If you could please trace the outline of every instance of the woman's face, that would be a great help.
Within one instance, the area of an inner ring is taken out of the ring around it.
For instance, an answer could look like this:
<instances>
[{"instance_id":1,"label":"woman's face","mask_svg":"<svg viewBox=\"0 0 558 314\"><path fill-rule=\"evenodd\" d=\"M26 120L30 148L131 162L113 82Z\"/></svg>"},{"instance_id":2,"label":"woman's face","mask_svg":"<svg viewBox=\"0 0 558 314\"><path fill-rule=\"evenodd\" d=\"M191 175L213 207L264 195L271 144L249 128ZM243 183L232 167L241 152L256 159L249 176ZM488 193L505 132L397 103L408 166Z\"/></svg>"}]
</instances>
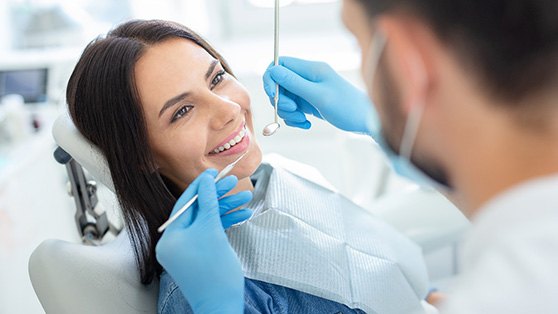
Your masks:
<instances>
[{"instance_id":1,"label":"woman's face","mask_svg":"<svg viewBox=\"0 0 558 314\"><path fill-rule=\"evenodd\" d=\"M183 189L208 167L220 170L247 151L248 153L235 167L231 173L241 179L250 176L261 162L261 151L255 140L250 105L250 98L245 88L233 77L225 72L219 61L211 56L206 50L189 40L178 38L173 38L148 48L138 61L135 68L135 79L146 122L149 141L159 172Z\"/></svg>"}]
</instances>

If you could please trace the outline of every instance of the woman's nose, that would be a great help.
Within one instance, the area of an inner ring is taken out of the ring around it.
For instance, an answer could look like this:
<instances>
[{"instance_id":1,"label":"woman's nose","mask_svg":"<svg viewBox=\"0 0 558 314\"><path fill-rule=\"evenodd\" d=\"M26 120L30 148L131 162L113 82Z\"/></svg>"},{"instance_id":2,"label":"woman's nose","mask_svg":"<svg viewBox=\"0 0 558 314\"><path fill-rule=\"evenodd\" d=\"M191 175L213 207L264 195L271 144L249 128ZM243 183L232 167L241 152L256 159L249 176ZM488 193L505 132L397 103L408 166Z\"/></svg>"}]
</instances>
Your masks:
<instances>
[{"instance_id":1,"label":"woman's nose","mask_svg":"<svg viewBox=\"0 0 558 314\"><path fill-rule=\"evenodd\" d=\"M214 129L218 130L226 127L230 124L234 124L239 118L241 113L241 109L240 105L232 101L226 96L218 96L213 99L211 107L211 125Z\"/></svg>"}]
</instances>

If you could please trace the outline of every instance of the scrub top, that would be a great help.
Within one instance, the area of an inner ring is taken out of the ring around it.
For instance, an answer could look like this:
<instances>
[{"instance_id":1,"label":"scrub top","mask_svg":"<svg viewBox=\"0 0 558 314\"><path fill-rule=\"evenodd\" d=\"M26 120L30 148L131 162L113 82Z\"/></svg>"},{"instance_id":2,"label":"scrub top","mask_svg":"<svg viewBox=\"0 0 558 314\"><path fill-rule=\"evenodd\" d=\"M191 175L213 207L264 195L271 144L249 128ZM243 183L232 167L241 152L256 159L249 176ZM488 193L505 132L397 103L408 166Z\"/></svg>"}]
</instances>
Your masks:
<instances>
[{"instance_id":1,"label":"scrub top","mask_svg":"<svg viewBox=\"0 0 558 314\"><path fill-rule=\"evenodd\" d=\"M456 284L441 312L446 314L485 313L497 314L530 313L558 313L558 174L536 179L519 185L503 193L487 203L479 212L478 216L474 219L472 228L464 243L461 259L462 274L457 279Z\"/></svg>"}]
</instances>

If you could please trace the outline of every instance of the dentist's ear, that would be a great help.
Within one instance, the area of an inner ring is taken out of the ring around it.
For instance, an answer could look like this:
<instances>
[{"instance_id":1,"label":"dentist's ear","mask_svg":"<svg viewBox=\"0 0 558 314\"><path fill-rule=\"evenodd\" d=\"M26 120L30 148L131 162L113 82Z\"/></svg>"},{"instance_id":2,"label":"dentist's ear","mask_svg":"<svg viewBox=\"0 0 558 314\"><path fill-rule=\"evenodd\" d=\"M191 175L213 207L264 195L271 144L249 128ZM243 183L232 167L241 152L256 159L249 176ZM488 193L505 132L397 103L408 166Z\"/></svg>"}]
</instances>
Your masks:
<instances>
[{"instance_id":1,"label":"dentist's ear","mask_svg":"<svg viewBox=\"0 0 558 314\"><path fill-rule=\"evenodd\" d=\"M415 104L426 104L430 85L431 87L433 76L429 53L428 41L422 31L423 25L414 18L401 14L395 14L386 16L378 23L378 28L382 31L389 40L389 46L387 44L384 58L387 63L387 67L393 77L396 86L395 87L399 92L400 101L399 104L404 112L408 113Z\"/></svg>"}]
</instances>

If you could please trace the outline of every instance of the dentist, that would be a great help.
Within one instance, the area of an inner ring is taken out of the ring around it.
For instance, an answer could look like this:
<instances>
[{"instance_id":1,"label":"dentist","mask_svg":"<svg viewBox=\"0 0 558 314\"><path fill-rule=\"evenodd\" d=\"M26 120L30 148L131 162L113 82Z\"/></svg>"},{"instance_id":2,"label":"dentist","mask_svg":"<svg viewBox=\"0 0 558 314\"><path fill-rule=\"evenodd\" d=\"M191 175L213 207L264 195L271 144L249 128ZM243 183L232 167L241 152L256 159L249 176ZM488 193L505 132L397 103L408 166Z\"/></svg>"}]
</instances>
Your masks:
<instances>
[{"instance_id":1,"label":"dentist","mask_svg":"<svg viewBox=\"0 0 558 314\"><path fill-rule=\"evenodd\" d=\"M281 57L279 66L270 66L264 76L264 88L271 99L274 95L274 83L282 86L278 112L288 126L310 129L309 114L322 119L343 130L368 134L383 148L397 172L421 182L429 182L458 200L460 209L472 220L473 228L465 240L461 257L462 272L442 309L442 313L558 313L558 151L558 2L554 0L344 0L342 14L344 23L357 39L362 51L362 75L368 91L368 96L345 81L326 64L287 57ZM165 232L157 247L158 260L180 283L182 291L194 309L202 313L241 313L243 309L243 277L236 256L228 244L218 213L219 205L212 180L213 172L206 172L184 192L175 209L191 195L200 191L198 206ZM204 243L193 240L202 233ZM176 252L187 247L186 253L177 256Z\"/></svg>"}]
</instances>

